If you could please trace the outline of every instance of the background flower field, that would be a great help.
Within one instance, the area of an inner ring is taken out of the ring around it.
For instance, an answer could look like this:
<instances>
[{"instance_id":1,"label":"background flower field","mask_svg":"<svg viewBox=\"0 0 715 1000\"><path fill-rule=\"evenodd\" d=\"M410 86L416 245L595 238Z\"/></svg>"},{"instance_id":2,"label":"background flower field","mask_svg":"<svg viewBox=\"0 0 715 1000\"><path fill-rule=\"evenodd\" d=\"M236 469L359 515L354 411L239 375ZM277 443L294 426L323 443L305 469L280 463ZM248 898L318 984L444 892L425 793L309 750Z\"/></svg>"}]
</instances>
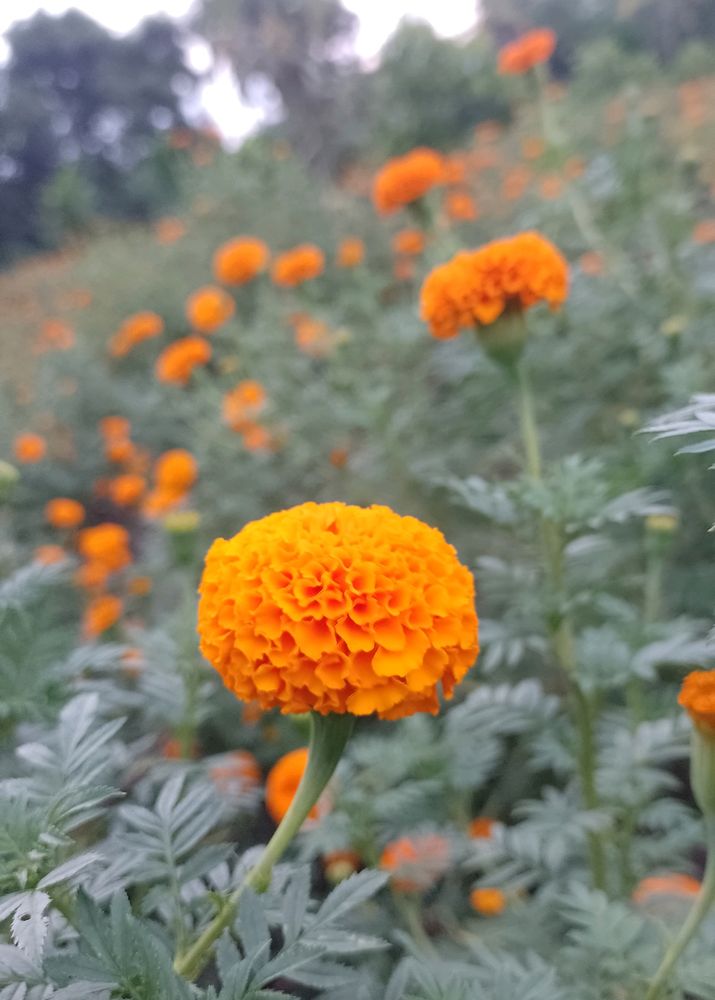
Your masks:
<instances>
[{"instance_id":1,"label":"background flower field","mask_svg":"<svg viewBox=\"0 0 715 1000\"><path fill-rule=\"evenodd\" d=\"M702 884L707 834L688 779L690 725L676 699L685 674L715 666L712 453L715 448L715 48L701 42L656 55L606 39L562 49L532 69L504 69L504 44L531 27L551 26L544 4L505 26L490 16L478 35L477 116L441 129L430 94L410 88L418 113L372 123L370 135L329 164L316 163L295 138L298 110L230 152L207 130L177 127L159 140L171 163L173 200L140 222L96 217L43 255L20 258L0 276L0 939L0 998L106 998L412 1000L714 1000L715 917L708 915L656 992L648 985ZM248 891L210 961L188 976L179 961L252 867L288 807L305 764L309 719L238 702L198 651L196 591L208 547L254 520L300 503L337 501L383 505L439 528L474 575L481 651L475 665L437 715L360 719L329 786L262 893ZM556 310L539 303L527 311L526 360L542 464L535 472L515 383L485 336L433 337L419 307L426 275L462 251L529 230L546 236L568 262L568 294ZM429 144L440 165L426 192L395 208L373 185L390 158ZM406 33L389 56L407 70L425 36ZM431 39L437 65L449 49L474 59L473 43ZM441 97L455 107L464 95L459 78Z\"/></svg>"}]
</instances>

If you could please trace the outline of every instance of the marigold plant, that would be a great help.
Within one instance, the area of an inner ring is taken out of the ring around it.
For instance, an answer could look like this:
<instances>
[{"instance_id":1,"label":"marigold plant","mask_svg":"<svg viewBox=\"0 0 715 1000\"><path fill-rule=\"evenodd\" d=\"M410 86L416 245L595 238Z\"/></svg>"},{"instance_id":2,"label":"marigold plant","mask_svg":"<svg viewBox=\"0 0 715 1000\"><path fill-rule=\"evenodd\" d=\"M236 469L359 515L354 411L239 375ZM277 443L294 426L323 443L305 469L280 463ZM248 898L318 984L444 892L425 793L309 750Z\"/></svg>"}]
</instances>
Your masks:
<instances>
[{"instance_id":1,"label":"marigold plant","mask_svg":"<svg viewBox=\"0 0 715 1000\"><path fill-rule=\"evenodd\" d=\"M374 206L380 215L389 215L422 198L436 186L442 184L446 178L445 160L437 151L424 147L419 147L400 157L389 160L375 176L372 194Z\"/></svg>"},{"instance_id":2,"label":"marigold plant","mask_svg":"<svg viewBox=\"0 0 715 1000\"><path fill-rule=\"evenodd\" d=\"M437 712L439 685L448 698L478 654L473 578L439 531L411 517L402 517L385 507L360 508L339 503L309 503L251 522L230 540L216 539L208 553L201 582L198 621L202 652L237 697L288 713L313 711L398 718L419 711Z\"/></svg>"},{"instance_id":3,"label":"marigold plant","mask_svg":"<svg viewBox=\"0 0 715 1000\"><path fill-rule=\"evenodd\" d=\"M261 240L254 237L239 237L225 243L216 250L213 259L213 272L217 280L228 285L242 285L252 280L266 269L270 256L268 246Z\"/></svg>"},{"instance_id":4,"label":"marigold plant","mask_svg":"<svg viewBox=\"0 0 715 1000\"><path fill-rule=\"evenodd\" d=\"M549 28L537 28L520 36L500 49L498 57L498 69L500 73L508 75L520 75L549 60L556 47L556 34Z\"/></svg>"},{"instance_id":5,"label":"marigold plant","mask_svg":"<svg viewBox=\"0 0 715 1000\"><path fill-rule=\"evenodd\" d=\"M275 258L271 274L273 282L278 286L287 287L294 287L316 278L323 272L325 264L325 258L322 250L313 244L305 243L286 251Z\"/></svg>"}]
</instances>

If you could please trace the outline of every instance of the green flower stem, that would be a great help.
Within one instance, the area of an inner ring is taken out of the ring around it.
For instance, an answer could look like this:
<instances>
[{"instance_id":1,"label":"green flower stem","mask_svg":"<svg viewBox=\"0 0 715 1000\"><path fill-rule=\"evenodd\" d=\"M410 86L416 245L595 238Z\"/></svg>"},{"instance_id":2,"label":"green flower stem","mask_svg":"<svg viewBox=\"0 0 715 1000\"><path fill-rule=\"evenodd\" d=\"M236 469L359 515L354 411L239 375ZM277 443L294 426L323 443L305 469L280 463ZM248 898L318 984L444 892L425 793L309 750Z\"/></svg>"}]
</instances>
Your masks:
<instances>
[{"instance_id":1,"label":"green flower stem","mask_svg":"<svg viewBox=\"0 0 715 1000\"><path fill-rule=\"evenodd\" d=\"M290 806L256 865L227 899L213 920L188 950L178 956L174 963L174 971L190 980L195 979L208 961L214 945L225 929L232 924L238 912L241 897L246 889L250 888L257 892L265 892L270 884L273 867L280 859L300 829L325 788L339 761L353 729L354 717L348 714L340 715L331 714L323 716L311 712L311 731L307 766Z\"/></svg>"},{"instance_id":2,"label":"green flower stem","mask_svg":"<svg viewBox=\"0 0 715 1000\"><path fill-rule=\"evenodd\" d=\"M670 975L678 960L706 916L715 899L715 814L711 814L705 816L706 828L706 841L708 853L707 862L701 889L685 922L669 947L645 995L644 1000L656 1000L660 997Z\"/></svg>"}]
</instances>

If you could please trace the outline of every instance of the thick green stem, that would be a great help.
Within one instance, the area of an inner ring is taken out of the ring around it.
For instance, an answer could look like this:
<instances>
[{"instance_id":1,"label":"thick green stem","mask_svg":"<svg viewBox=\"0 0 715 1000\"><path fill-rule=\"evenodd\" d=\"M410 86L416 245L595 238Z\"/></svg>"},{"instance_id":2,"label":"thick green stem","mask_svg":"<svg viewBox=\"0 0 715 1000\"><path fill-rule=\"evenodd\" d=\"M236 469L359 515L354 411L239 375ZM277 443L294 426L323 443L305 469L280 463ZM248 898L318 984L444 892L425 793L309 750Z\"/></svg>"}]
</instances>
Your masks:
<instances>
[{"instance_id":1,"label":"thick green stem","mask_svg":"<svg viewBox=\"0 0 715 1000\"><path fill-rule=\"evenodd\" d=\"M709 911L715 899L715 815L710 814L706 816L707 863L700 891L685 922L669 947L649 987L644 1000L657 1000L661 995L670 975L678 960Z\"/></svg>"},{"instance_id":2,"label":"thick green stem","mask_svg":"<svg viewBox=\"0 0 715 1000\"><path fill-rule=\"evenodd\" d=\"M354 717L349 715L319 715L312 712L308 764L289 808L265 849L256 866L249 872L244 880L225 901L217 915L189 949L177 957L174 963L174 971L190 980L195 979L209 959L214 945L225 929L232 924L237 914L241 898L247 887L259 892L265 892L269 886L274 865L278 862L303 824L325 788L337 765L350 736L354 723Z\"/></svg>"},{"instance_id":3,"label":"thick green stem","mask_svg":"<svg viewBox=\"0 0 715 1000\"><path fill-rule=\"evenodd\" d=\"M572 686L576 711L576 717L580 736L579 753L579 773L584 804L588 810L597 810L599 802L595 779L596 757L592 704L575 680ZM588 848L590 865L594 887L604 891L606 883L606 873L605 858L601 839L596 832L589 832L588 837Z\"/></svg>"}]
</instances>

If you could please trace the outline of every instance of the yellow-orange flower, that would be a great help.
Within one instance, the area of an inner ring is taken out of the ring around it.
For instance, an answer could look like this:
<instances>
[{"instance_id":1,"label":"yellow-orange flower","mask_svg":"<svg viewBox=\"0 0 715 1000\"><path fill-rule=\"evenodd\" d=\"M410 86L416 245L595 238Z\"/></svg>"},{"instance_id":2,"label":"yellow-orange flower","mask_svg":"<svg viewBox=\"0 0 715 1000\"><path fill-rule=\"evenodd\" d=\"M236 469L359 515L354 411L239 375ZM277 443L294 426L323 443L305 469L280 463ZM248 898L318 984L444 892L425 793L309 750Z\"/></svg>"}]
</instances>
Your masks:
<instances>
[{"instance_id":1,"label":"yellow-orange flower","mask_svg":"<svg viewBox=\"0 0 715 1000\"><path fill-rule=\"evenodd\" d=\"M116 595L104 594L93 598L87 606L84 613L82 630L85 637L89 638L96 637L110 628L118 621L121 616L123 608L122 601Z\"/></svg>"},{"instance_id":2,"label":"yellow-orange flower","mask_svg":"<svg viewBox=\"0 0 715 1000\"><path fill-rule=\"evenodd\" d=\"M504 893L500 889L493 887L483 887L481 888L475 888L470 894L470 904L474 910L483 916L497 916L504 912L506 905L506 899Z\"/></svg>"},{"instance_id":3,"label":"yellow-orange flower","mask_svg":"<svg viewBox=\"0 0 715 1000\"><path fill-rule=\"evenodd\" d=\"M357 237L347 237L340 242L338 247L337 260L338 267L346 269L358 266L363 262L365 254L365 249L363 241Z\"/></svg>"},{"instance_id":4,"label":"yellow-orange flower","mask_svg":"<svg viewBox=\"0 0 715 1000\"><path fill-rule=\"evenodd\" d=\"M74 528L81 524L85 517L85 508L79 501L68 498L55 498L47 503L45 507L45 515L48 522L54 527L59 529Z\"/></svg>"},{"instance_id":5,"label":"yellow-orange flower","mask_svg":"<svg viewBox=\"0 0 715 1000\"><path fill-rule=\"evenodd\" d=\"M198 478L198 467L195 457L185 449L177 448L163 453L157 460L154 467L154 475L157 486L161 489L175 494L182 495L189 491Z\"/></svg>"},{"instance_id":6,"label":"yellow-orange flower","mask_svg":"<svg viewBox=\"0 0 715 1000\"><path fill-rule=\"evenodd\" d=\"M336 345L336 340L329 327L324 321L305 313L297 313L292 316L290 321L294 329L294 336L296 345L300 351L310 356L319 358L328 356L333 350Z\"/></svg>"},{"instance_id":7,"label":"yellow-orange flower","mask_svg":"<svg viewBox=\"0 0 715 1000\"><path fill-rule=\"evenodd\" d=\"M269 451L273 450L276 445L275 439L268 428L260 424L252 422L248 422L242 426L241 431L243 445L249 451L254 452Z\"/></svg>"},{"instance_id":8,"label":"yellow-orange flower","mask_svg":"<svg viewBox=\"0 0 715 1000\"><path fill-rule=\"evenodd\" d=\"M307 242L279 255L275 258L271 274L273 282L277 285L283 287L294 287L319 276L324 270L325 260L323 252L320 248Z\"/></svg>"},{"instance_id":9,"label":"yellow-orange flower","mask_svg":"<svg viewBox=\"0 0 715 1000\"><path fill-rule=\"evenodd\" d=\"M107 460L114 463L126 465L131 461L135 453L135 447L129 438L114 438L106 441L104 451Z\"/></svg>"},{"instance_id":10,"label":"yellow-orange flower","mask_svg":"<svg viewBox=\"0 0 715 1000\"><path fill-rule=\"evenodd\" d=\"M662 896L676 896L688 898L696 896L701 888L701 883L696 879L688 875L677 873L669 873L661 876L652 876L642 879L638 884L632 894L632 901L638 905L645 905L655 897Z\"/></svg>"},{"instance_id":11,"label":"yellow-orange flower","mask_svg":"<svg viewBox=\"0 0 715 1000\"><path fill-rule=\"evenodd\" d=\"M416 256L421 254L424 250L426 242L426 237L422 230L414 228L406 228L396 233L392 240L392 248L394 253L409 256Z\"/></svg>"},{"instance_id":12,"label":"yellow-orange flower","mask_svg":"<svg viewBox=\"0 0 715 1000\"><path fill-rule=\"evenodd\" d=\"M244 380L224 395L222 406L222 413L225 423L234 430L242 430L246 424L258 415L266 405L266 392L261 383L255 380Z\"/></svg>"},{"instance_id":13,"label":"yellow-orange flower","mask_svg":"<svg viewBox=\"0 0 715 1000\"><path fill-rule=\"evenodd\" d=\"M156 375L159 381L184 385L188 383L195 368L205 364L210 360L212 353L211 345L202 337L194 336L188 336L177 340L164 349L157 359L155 369Z\"/></svg>"},{"instance_id":14,"label":"yellow-orange flower","mask_svg":"<svg viewBox=\"0 0 715 1000\"><path fill-rule=\"evenodd\" d=\"M422 198L437 185L444 183L446 176L445 160L439 153L426 147L419 147L400 157L389 160L376 175L373 185L372 197L377 212L382 215L389 215Z\"/></svg>"},{"instance_id":15,"label":"yellow-orange flower","mask_svg":"<svg viewBox=\"0 0 715 1000\"><path fill-rule=\"evenodd\" d=\"M42 460L46 453L46 443L44 437L32 432L19 433L15 438L13 445L13 449L16 459L23 464L33 464Z\"/></svg>"},{"instance_id":16,"label":"yellow-orange flower","mask_svg":"<svg viewBox=\"0 0 715 1000\"><path fill-rule=\"evenodd\" d=\"M469 836L474 839L490 839L493 833L495 826L495 822L491 817L481 816L472 820L469 825Z\"/></svg>"},{"instance_id":17,"label":"yellow-orange flower","mask_svg":"<svg viewBox=\"0 0 715 1000\"><path fill-rule=\"evenodd\" d=\"M213 269L216 279L228 285L242 285L252 280L266 268L269 258L269 251L267 246L262 240L252 237L243 237L228 241L217 249L213 258Z\"/></svg>"},{"instance_id":18,"label":"yellow-orange flower","mask_svg":"<svg viewBox=\"0 0 715 1000\"><path fill-rule=\"evenodd\" d=\"M450 857L449 844L446 839L437 834L428 834L411 837L406 836L388 844L382 852L378 866L383 870L391 873L391 883L398 892L411 893L424 892L433 886L448 868Z\"/></svg>"},{"instance_id":19,"label":"yellow-orange flower","mask_svg":"<svg viewBox=\"0 0 715 1000\"><path fill-rule=\"evenodd\" d=\"M104 567L110 572L115 572L123 568L131 562L131 555L129 547L129 536L127 530L121 525L109 521L101 524L83 529L78 536L78 550L80 554L87 562L99 564Z\"/></svg>"},{"instance_id":20,"label":"yellow-orange flower","mask_svg":"<svg viewBox=\"0 0 715 1000\"><path fill-rule=\"evenodd\" d=\"M299 748L286 754L275 763L267 777L265 789L265 799L267 811L276 824L280 823L292 802L308 762L308 748ZM308 820L316 820L326 813L328 806L328 801L325 793L308 814Z\"/></svg>"},{"instance_id":21,"label":"yellow-orange flower","mask_svg":"<svg viewBox=\"0 0 715 1000\"><path fill-rule=\"evenodd\" d=\"M683 683L678 699L679 704L686 709L694 724L710 736L715 736L715 670L709 671L694 671L687 675Z\"/></svg>"},{"instance_id":22,"label":"yellow-orange flower","mask_svg":"<svg viewBox=\"0 0 715 1000\"><path fill-rule=\"evenodd\" d=\"M439 531L412 517L403 517L383 506L363 508L337 503L307 503L248 524L232 540L217 539L208 552L200 587L198 626L202 652L237 697L288 713L315 711L398 718L420 711L437 712L439 684L448 699L474 661L478 650L473 578Z\"/></svg>"},{"instance_id":23,"label":"yellow-orange flower","mask_svg":"<svg viewBox=\"0 0 715 1000\"><path fill-rule=\"evenodd\" d=\"M164 331L164 321L157 313L150 311L141 311L126 318L111 339L109 345L109 353L115 357L122 357L129 353L134 346L146 340L159 336Z\"/></svg>"},{"instance_id":24,"label":"yellow-orange flower","mask_svg":"<svg viewBox=\"0 0 715 1000\"><path fill-rule=\"evenodd\" d=\"M111 480L108 485L108 494L112 501L119 506L131 506L139 502L146 489L146 481L141 475L134 473L126 473Z\"/></svg>"},{"instance_id":25,"label":"yellow-orange flower","mask_svg":"<svg viewBox=\"0 0 715 1000\"><path fill-rule=\"evenodd\" d=\"M421 316L429 324L432 335L440 339L453 338L464 327L491 324L507 311L525 310L542 301L555 309L566 299L568 288L568 270L566 262L555 246L536 232L526 232L516 236L491 242L475 251L461 252L450 261L436 268L427 277L421 290Z\"/></svg>"},{"instance_id":26,"label":"yellow-orange flower","mask_svg":"<svg viewBox=\"0 0 715 1000\"><path fill-rule=\"evenodd\" d=\"M130 422L127 418L115 415L111 415L101 419L99 423L101 433L105 441L109 441L128 438L131 432L131 427Z\"/></svg>"},{"instance_id":27,"label":"yellow-orange flower","mask_svg":"<svg viewBox=\"0 0 715 1000\"><path fill-rule=\"evenodd\" d=\"M189 296L186 303L186 315L193 328L203 333L210 334L226 323L233 315L235 311L235 304L233 299L224 289L213 286L205 286L198 289Z\"/></svg>"},{"instance_id":28,"label":"yellow-orange flower","mask_svg":"<svg viewBox=\"0 0 715 1000\"><path fill-rule=\"evenodd\" d=\"M549 28L538 28L524 34L501 48L498 55L498 69L500 73L510 75L519 75L527 72L534 67L547 61L554 52L556 45L556 34Z\"/></svg>"},{"instance_id":29,"label":"yellow-orange flower","mask_svg":"<svg viewBox=\"0 0 715 1000\"><path fill-rule=\"evenodd\" d=\"M472 221L476 219L478 215L477 207L475 202L471 195L467 192L458 190L454 190L447 193L444 204L446 213L449 218L455 221Z\"/></svg>"}]
</instances>

